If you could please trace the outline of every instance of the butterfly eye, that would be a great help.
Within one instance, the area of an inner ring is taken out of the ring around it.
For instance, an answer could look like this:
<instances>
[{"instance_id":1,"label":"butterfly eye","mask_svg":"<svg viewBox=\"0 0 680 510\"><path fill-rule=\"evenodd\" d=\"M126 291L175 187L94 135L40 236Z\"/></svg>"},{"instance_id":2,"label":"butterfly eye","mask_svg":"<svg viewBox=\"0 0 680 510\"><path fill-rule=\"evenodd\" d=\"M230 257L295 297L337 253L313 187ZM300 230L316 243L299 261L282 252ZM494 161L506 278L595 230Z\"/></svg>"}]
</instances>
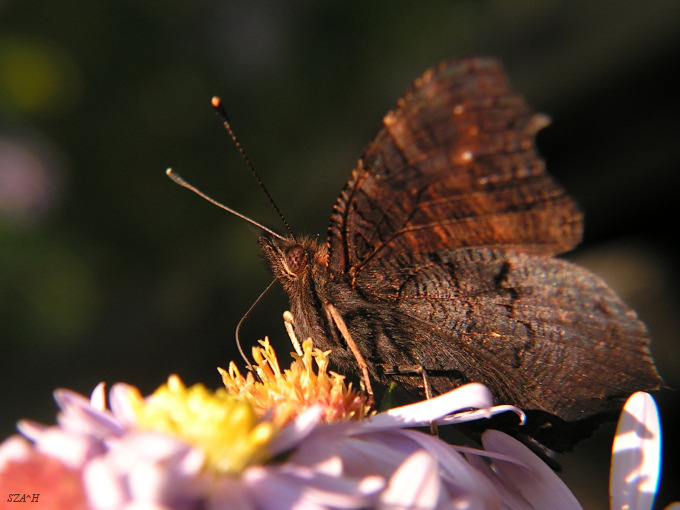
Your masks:
<instances>
[{"instance_id":1,"label":"butterfly eye","mask_svg":"<svg viewBox=\"0 0 680 510\"><path fill-rule=\"evenodd\" d=\"M302 269L305 264L306 258L306 254L304 249L301 246L297 245L290 248L286 253L286 261L287 269L292 273L297 274Z\"/></svg>"}]
</instances>

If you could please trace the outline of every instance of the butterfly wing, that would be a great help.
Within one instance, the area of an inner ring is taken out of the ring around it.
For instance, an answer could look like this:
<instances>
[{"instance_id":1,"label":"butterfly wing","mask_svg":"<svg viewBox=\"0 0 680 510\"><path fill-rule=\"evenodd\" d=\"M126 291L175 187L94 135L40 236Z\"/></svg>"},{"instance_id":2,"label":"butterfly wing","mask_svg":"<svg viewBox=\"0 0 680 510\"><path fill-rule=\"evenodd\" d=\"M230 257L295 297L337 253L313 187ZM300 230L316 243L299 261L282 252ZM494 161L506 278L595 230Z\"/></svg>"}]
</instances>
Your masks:
<instances>
[{"instance_id":1,"label":"butterfly wing","mask_svg":"<svg viewBox=\"0 0 680 510\"><path fill-rule=\"evenodd\" d=\"M415 253L447 248L486 246L519 246L524 251L551 254L567 251L581 241L582 217L574 203L547 174L535 148L534 137L537 131L549 123L547 117L531 113L521 97L512 92L499 64L491 59L468 59L445 62L422 75L384 118L382 127L357 164L337 202L330 221L328 246L330 272L355 275L375 260L403 252Z\"/></svg>"},{"instance_id":2,"label":"butterfly wing","mask_svg":"<svg viewBox=\"0 0 680 510\"><path fill-rule=\"evenodd\" d=\"M539 255L484 248L434 252L410 256L403 254L392 259L382 259L358 276L356 283L364 292L369 288L371 298L389 304L395 315L401 317L400 326L391 334L411 360L440 375L431 379L438 392L449 390L456 379L481 382L487 385L502 402L512 403L523 408L546 411L569 421L581 419L618 406L619 400L638 390L656 388L660 382L649 351L649 337L644 325L601 279L586 270L566 261Z\"/></svg>"},{"instance_id":3,"label":"butterfly wing","mask_svg":"<svg viewBox=\"0 0 680 510\"><path fill-rule=\"evenodd\" d=\"M395 353L405 353L402 359L450 375L438 378L441 392L464 380L485 382L501 399L531 409L541 409L571 421L616 407L614 401L638 389L656 388L660 382L649 353L649 338L644 326L630 309L596 276L571 264L549 257L573 248L582 238L582 217L573 201L547 174L534 146L534 134L548 122L544 116L532 113L520 97L511 91L499 64L489 58L446 62L422 75L384 118L382 127L357 164L337 202L330 221L328 245L328 267L331 278L344 278L365 301L392 311L389 320L381 320L373 330L383 332L366 339L369 363L384 363L395 359Z\"/></svg>"}]
</instances>

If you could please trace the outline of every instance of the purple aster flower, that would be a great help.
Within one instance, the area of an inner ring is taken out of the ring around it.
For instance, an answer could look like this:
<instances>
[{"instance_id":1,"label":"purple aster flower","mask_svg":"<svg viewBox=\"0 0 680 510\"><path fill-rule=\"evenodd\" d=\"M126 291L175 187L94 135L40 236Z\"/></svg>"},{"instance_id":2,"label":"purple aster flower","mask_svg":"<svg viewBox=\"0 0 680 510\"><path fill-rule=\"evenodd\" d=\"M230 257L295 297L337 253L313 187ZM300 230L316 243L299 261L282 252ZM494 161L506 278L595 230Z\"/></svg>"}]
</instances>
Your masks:
<instances>
[{"instance_id":1,"label":"purple aster flower","mask_svg":"<svg viewBox=\"0 0 680 510\"><path fill-rule=\"evenodd\" d=\"M200 385L185 387L175 375L153 394L144 399L134 387L118 383L110 390L107 409L103 384L96 388L89 399L66 389L54 393L60 409L56 426L48 427L24 420L19 429L33 444L15 435L0 446L0 487L21 490L19 483L31 491L54 494L69 485L67 507L57 502L40 508L84 508L102 510L229 508L250 510L300 508L315 510L367 508L390 509L569 509L581 507L562 481L525 446L501 432L489 430L482 437L484 450L450 445L431 435L410 429L436 422L443 425L481 419L503 412L522 412L510 406L494 406L490 392L480 384L469 384L433 399L375 414L366 408L364 398L345 384L341 376L327 372L327 355L306 343L289 370L280 370L272 349L265 342L255 358L260 382L232 371L221 371L227 388L213 392ZM622 473L616 457L612 480L613 491L623 491L614 481L614 473ZM638 481L649 475L645 468L635 471ZM650 430L655 430L648 418L636 416ZM630 477L616 476L630 483Z\"/></svg>"}]
</instances>

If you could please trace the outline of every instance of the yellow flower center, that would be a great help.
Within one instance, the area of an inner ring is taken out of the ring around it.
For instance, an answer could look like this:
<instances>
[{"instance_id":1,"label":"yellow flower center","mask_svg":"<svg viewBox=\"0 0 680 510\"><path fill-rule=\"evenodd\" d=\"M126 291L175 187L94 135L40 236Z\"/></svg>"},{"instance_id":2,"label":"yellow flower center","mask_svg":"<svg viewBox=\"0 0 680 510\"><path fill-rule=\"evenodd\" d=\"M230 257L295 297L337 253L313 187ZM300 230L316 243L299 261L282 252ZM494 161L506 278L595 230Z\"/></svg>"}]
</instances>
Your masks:
<instances>
[{"instance_id":1,"label":"yellow flower center","mask_svg":"<svg viewBox=\"0 0 680 510\"><path fill-rule=\"evenodd\" d=\"M132 402L140 428L164 433L181 439L203 450L206 456L207 466L220 473L237 474L249 465L265 461L268 456L267 446L278 429L273 422L260 420L250 402L229 394L223 388L213 392L199 384L187 388L177 375L169 376L168 382L145 400L139 394L135 395Z\"/></svg>"}]
</instances>

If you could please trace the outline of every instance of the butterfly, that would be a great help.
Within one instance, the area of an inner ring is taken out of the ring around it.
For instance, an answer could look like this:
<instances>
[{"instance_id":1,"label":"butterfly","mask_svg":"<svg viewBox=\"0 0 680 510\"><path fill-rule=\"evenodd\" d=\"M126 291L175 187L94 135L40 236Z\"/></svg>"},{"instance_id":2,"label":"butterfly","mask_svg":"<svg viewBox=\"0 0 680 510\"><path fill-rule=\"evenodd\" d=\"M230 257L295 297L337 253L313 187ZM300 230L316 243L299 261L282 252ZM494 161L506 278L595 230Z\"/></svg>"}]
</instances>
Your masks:
<instances>
[{"instance_id":1,"label":"butterfly","mask_svg":"<svg viewBox=\"0 0 680 510\"><path fill-rule=\"evenodd\" d=\"M535 134L550 123L547 116L532 112L521 97L512 91L500 64L489 57L445 61L420 76L383 119L380 129L357 162L332 211L326 245L309 238L261 236L259 245L272 271L288 295L297 338L312 338L317 347L331 350L331 360L344 372L360 375L367 387L395 385L399 390L414 397L442 393L469 381L486 384L499 402L523 408L535 424L529 433L554 449L566 449L592 429L591 425L618 413L625 398L635 391L656 389L662 383L651 356L649 333L637 316L600 278L573 263L554 257L575 247L582 238L583 215L564 189L549 176L535 146Z\"/></svg>"}]
</instances>

